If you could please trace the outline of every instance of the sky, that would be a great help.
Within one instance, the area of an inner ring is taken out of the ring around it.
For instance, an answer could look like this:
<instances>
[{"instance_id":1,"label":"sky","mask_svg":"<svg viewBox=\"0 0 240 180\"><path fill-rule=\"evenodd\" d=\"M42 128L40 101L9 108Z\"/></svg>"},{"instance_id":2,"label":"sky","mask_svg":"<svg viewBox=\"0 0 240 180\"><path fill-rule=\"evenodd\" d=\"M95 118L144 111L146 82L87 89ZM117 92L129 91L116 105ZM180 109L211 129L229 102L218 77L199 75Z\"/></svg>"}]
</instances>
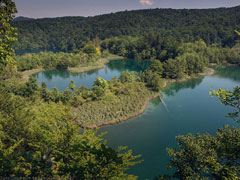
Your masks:
<instances>
[{"instance_id":1,"label":"sky","mask_svg":"<svg viewBox=\"0 0 240 180\"><path fill-rule=\"evenodd\" d=\"M226 7L231 7L240 5L240 0L13 0L16 4L18 11L17 16L22 16L34 18L54 17L65 16L92 16L120 11L141 9L156 8L163 8L184 9L182 8L191 9L207 8Z\"/></svg>"}]
</instances>

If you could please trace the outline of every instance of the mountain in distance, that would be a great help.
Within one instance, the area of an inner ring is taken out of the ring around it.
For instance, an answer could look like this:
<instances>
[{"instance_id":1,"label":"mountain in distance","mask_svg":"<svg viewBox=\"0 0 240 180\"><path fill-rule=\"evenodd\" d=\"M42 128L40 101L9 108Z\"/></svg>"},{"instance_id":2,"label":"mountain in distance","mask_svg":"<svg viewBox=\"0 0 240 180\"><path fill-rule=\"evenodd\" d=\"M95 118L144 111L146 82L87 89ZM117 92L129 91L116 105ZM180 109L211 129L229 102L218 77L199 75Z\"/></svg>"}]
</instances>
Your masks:
<instances>
[{"instance_id":1,"label":"mountain in distance","mask_svg":"<svg viewBox=\"0 0 240 180\"><path fill-rule=\"evenodd\" d=\"M63 51L71 51L80 47L81 47L83 41L90 39L94 39L97 35L102 40L113 37L122 36L130 36L137 37L149 32L154 34L159 33L162 37L171 36L175 38L179 41L192 41L202 39L209 44L212 43L218 43L224 46L233 46L236 39L239 38L234 32L234 30L240 30L240 6L228 8L202 9L149 9L141 10L125 11L95 16L93 17L60 17L54 18L32 19L24 20L26 17L20 18L19 16L17 21L12 22L13 26L18 28L18 37L19 41L14 45L15 50L24 49L55 49Z\"/></svg>"},{"instance_id":2,"label":"mountain in distance","mask_svg":"<svg viewBox=\"0 0 240 180\"><path fill-rule=\"evenodd\" d=\"M31 18L22 16L19 16L15 18L14 17L13 21L20 21L33 20L35 18Z\"/></svg>"}]
</instances>

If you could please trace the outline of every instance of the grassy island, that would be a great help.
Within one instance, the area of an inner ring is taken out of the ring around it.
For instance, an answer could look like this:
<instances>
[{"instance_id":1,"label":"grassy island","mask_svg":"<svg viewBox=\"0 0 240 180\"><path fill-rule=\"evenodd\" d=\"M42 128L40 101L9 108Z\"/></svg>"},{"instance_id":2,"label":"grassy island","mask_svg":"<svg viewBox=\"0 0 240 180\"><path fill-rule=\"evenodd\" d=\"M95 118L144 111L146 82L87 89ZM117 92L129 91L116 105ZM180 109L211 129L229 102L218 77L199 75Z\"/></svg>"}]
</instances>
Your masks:
<instances>
[{"instance_id":1,"label":"grassy island","mask_svg":"<svg viewBox=\"0 0 240 180\"><path fill-rule=\"evenodd\" d=\"M216 64L214 65L227 63L226 59L232 59L230 53L234 49L225 48L219 49L214 46L208 46L201 40L191 43L185 43L181 44L176 47L176 55L166 60L151 60L152 63L149 68L144 71L139 73L135 72L123 72L120 77L107 81L101 78L96 79L91 90L84 86L76 87L73 81L66 90L62 92L55 88L53 91L48 90L44 84L40 87L36 88L31 96L37 96L47 103L51 102L60 103L70 108L74 121L84 127L97 127L121 122L129 119L143 113L149 100L160 95L159 92L171 82L182 81L199 76L213 75L214 71L209 65ZM60 53L44 52L37 54L27 54L16 58L19 69L22 75L22 79L25 80L25 84L21 85L15 88L19 95L25 96L26 86L36 86L36 80L32 79L28 82L26 82L27 78L30 74L39 72L45 69L64 67L73 73L79 73L95 69L101 68L112 59L120 59L122 54L111 47L102 48L101 52L91 43L86 46L88 50L84 49L74 53ZM112 44L116 43L114 47L119 50L117 42L114 41L106 44ZM109 51L118 55L105 54ZM214 54L215 59L211 59ZM107 40L102 43L105 44ZM236 48L235 46L234 53Z\"/></svg>"}]
</instances>

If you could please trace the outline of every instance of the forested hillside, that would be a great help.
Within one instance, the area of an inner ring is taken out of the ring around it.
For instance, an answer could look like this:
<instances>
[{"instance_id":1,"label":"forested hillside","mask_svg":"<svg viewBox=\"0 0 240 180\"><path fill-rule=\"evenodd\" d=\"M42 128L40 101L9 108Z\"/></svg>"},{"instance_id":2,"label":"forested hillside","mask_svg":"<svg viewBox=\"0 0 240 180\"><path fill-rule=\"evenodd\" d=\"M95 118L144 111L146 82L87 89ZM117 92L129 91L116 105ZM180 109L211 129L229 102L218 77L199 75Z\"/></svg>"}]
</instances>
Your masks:
<instances>
[{"instance_id":1,"label":"forested hillside","mask_svg":"<svg viewBox=\"0 0 240 180\"><path fill-rule=\"evenodd\" d=\"M18 37L19 41L15 43L14 47L16 50L23 49L55 49L65 51L71 51L82 47L84 41L98 37L102 40L116 36L126 35L135 36L143 35L147 32L160 33L162 37L172 36L179 41L191 42L196 40L203 39L207 44L218 43L224 46L233 46L236 42L237 36L234 32L235 29L240 30L240 6L230 8L206 9L195 9L191 10L185 9L180 10L168 9L153 9L147 10L127 11L91 17L63 17L55 18L31 19L11 22L13 26L18 28Z\"/></svg>"},{"instance_id":2,"label":"forested hillside","mask_svg":"<svg viewBox=\"0 0 240 180\"><path fill-rule=\"evenodd\" d=\"M116 123L140 113L148 100L154 97L161 97L160 92L166 83L190 78L202 74L210 64L230 64L239 65L240 45L237 40L237 35L240 28L240 7L203 10L181 10L161 9L124 12L93 17L68 17L36 20L32 19L20 18L12 22L17 10L15 4L12 0L0 0L0 128L0 179L49 179L112 180L138 180L137 176L129 174L128 169L142 162L141 156L126 147L113 148L109 147L102 134L93 129L84 128ZM167 180L172 178L185 179L240 179L240 129L231 125L218 129L216 135L206 134L177 136L178 147L167 149L168 153L171 157L169 166L171 174L160 176L156 180ZM44 82L39 86L35 78L31 76L26 83L20 82L23 71L30 70L74 67L78 68L85 67L98 62L99 58L106 58L110 53L134 59L151 59L151 65L144 72L122 72L120 76L107 81L100 77L95 80L91 90L85 86L77 87L72 79L67 90L60 91L56 88L49 90ZM210 94L217 97L221 103L232 108L231 112L226 115L239 123L240 108L240 87L235 87L232 92L221 88L217 91L213 90ZM43 52L36 54L26 54L22 56L15 56L12 46L15 41L15 49L54 49L74 52L68 53ZM146 142L148 139L141 132L139 141L147 148L147 155L157 159L162 152L157 148L160 154L155 156ZM171 111L170 113L178 118L177 128L170 126L170 131L182 130L182 116ZM154 149L158 143L163 147L157 135L153 133L159 140L150 139L154 144ZM15 38L16 32L9 22L18 28L19 41ZM155 129L151 129L145 125L141 128L160 131L160 127L153 124ZM169 159L164 157L158 164L150 163L155 166L162 166L164 159ZM209 116L215 127L219 124L214 121L214 116ZM195 119L194 103L187 112L193 111ZM178 111L185 114L182 107L178 105ZM185 104L179 101L172 102L179 105ZM137 139L131 144L137 147ZM187 129L192 124L188 120ZM194 97L191 101L199 102ZM137 135L134 127L132 132ZM210 122L207 129L211 128Z\"/></svg>"}]
</instances>

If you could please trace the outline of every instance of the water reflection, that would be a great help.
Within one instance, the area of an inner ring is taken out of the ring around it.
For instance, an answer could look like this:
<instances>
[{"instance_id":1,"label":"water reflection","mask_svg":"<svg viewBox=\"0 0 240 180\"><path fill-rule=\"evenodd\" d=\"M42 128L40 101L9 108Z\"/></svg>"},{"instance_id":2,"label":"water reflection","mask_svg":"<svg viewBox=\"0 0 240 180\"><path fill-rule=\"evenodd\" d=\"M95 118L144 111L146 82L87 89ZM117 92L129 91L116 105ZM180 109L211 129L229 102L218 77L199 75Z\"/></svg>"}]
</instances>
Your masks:
<instances>
[{"instance_id":1,"label":"water reflection","mask_svg":"<svg viewBox=\"0 0 240 180\"><path fill-rule=\"evenodd\" d=\"M239 84L240 69L234 70L236 68L229 67L219 72L216 72L217 75L225 78L220 78L213 76L196 78L183 82L179 82L170 84L163 90L163 99L166 103L167 107L170 111L166 110L162 102L157 98L150 102L145 112L139 116L122 123L111 126L107 126L100 128L100 132L109 132L104 137L112 148L116 148L119 146L128 146L136 154L141 154L144 162L130 169L128 172L139 176L139 180L152 179L159 174L163 174L167 172L165 168L169 161L169 158L166 151L166 147L176 147L176 143L175 138L177 135L190 133L195 134L199 132L203 133L207 132L211 134L215 133L217 129L221 127L225 124L236 125L225 116L229 109L220 104L216 98L212 98L208 95L211 88L215 89L222 88L230 89ZM48 80L43 76L47 75L51 80L45 84L49 87L55 86L63 91L69 84L69 80L73 79L77 85L85 85L89 88L98 75L108 80L120 75L121 71L140 71L146 68L131 63L135 63L145 64L137 61L127 62L124 60L116 60L109 63L105 68L88 72L89 73L71 74L65 70L44 72L42 77L41 72L36 76L39 82ZM232 78L239 82L233 81Z\"/></svg>"},{"instance_id":2,"label":"water reflection","mask_svg":"<svg viewBox=\"0 0 240 180\"><path fill-rule=\"evenodd\" d=\"M75 75L70 73L69 71L56 69L57 70L46 71L42 72L42 74L44 77L45 78L48 80L52 80L54 77L69 78L71 76L75 76Z\"/></svg>"},{"instance_id":3,"label":"water reflection","mask_svg":"<svg viewBox=\"0 0 240 180\"><path fill-rule=\"evenodd\" d=\"M238 67L233 67L235 66L231 67L221 66L217 66L216 68L215 66L215 71L216 69L215 74L216 76L230 79L234 80L238 82L240 82L240 68Z\"/></svg>"},{"instance_id":4,"label":"water reflection","mask_svg":"<svg viewBox=\"0 0 240 180\"><path fill-rule=\"evenodd\" d=\"M60 91L64 90L68 87L69 83L70 80L74 80L77 87L78 86L85 85L89 88L91 88L93 84L97 77L101 77L105 79L106 80L110 80L114 77L119 77L121 72L126 71L144 71L150 64L150 62L146 61L142 61L126 60L120 59L122 60L113 60L108 63L104 68L90 71L78 74L73 74L66 70L61 69L61 70L55 69L57 70L51 70L39 73L35 75L39 84L43 82L45 82L48 88L51 89L56 86Z\"/></svg>"},{"instance_id":5,"label":"water reflection","mask_svg":"<svg viewBox=\"0 0 240 180\"><path fill-rule=\"evenodd\" d=\"M187 88L193 89L202 83L202 82L204 78L205 77L199 77L197 78L193 78L183 82L180 82L170 83L163 91L166 95L170 96L174 96L175 94L176 93L182 89L189 89Z\"/></svg>"},{"instance_id":6,"label":"water reflection","mask_svg":"<svg viewBox=\"0 0 240 180\"><path fill-rule=\"evenodd\" d=\"M110 70L127 71L143 71L148 68L151 63L150 61L132 60L122 61L124 60L114 60L116 61L111 61L108 63L108 67ZM117 67L116 65L117 63Z\"/></svg>"},{"instance_id":7,"label":"water reflection","mask_svg":"<svg viewBox=\"0 0 240 180\"><path fill-rule=\"evenodd\" d=\"M152 100L151 103L151 104L153 107L157 107L161 102L159 98L156 98Z\"/></svg>"},{"instance_id":8,"label":"water reflection","mask_svg":"<svg viewBox=\"0 0 240 180\"><path fill-rule=\"evenodd\" d=\"M196 134L197 133L206 133L215 134L216 130L225 124L234 125L238 125L234 122L225 117L230 108L226 107L219 103L216 97L212 98L209 94L211 88L216 89L220 88L231 89L240 83L232 80L231 78L239 75L238 71L235 71L238 75L236 75L224 78L214 76L210 76L192 79L184 82L180 82L169 84L162 94L165 105L159 101L159 98L155 99L149 103L145 112L141 115L137 117L116 125L103 127L99 130L103 132L107 130L108 134L104 136L111 147L115 148L119 146L128 146L136 154L141 154L144 162L130 169L127 173L137 175L139 180L151 179L160 174L164 174L169 171L165 168L169 162L169 157L166 151L166 147L176 148L177 143L175 137L179 135L184 135L188 133Z\"/></svg>"}]
</instances>

